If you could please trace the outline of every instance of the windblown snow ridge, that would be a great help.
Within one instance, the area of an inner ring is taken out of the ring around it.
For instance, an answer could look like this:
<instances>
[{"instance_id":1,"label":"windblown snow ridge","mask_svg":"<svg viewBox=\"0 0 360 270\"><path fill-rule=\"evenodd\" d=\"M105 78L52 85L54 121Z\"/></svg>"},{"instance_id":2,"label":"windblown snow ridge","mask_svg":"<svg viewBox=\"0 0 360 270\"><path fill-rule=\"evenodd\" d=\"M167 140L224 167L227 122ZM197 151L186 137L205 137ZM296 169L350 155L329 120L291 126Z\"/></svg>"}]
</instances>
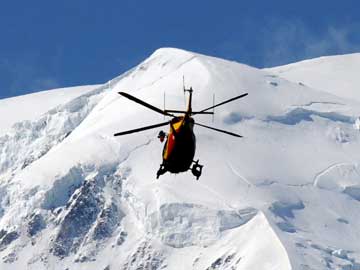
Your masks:
<instances>
[{"instance_id":1,"label":"windblown snow ridge","mask_svg":"<svg viewBox=\"0 0 360 270\"><path fill-rule=\"evenodd\" d=\"M59 106L51 110L45 114L39 119L35 121L25 121L16 123L11 131L0 138L0 176L9 170L13 173L18 170L23 169L46 154L50 149L61 142L84 120L101 98L103 93L106 89L106 86L102 86L67 103Z\"/></svg>"}]
</instances>

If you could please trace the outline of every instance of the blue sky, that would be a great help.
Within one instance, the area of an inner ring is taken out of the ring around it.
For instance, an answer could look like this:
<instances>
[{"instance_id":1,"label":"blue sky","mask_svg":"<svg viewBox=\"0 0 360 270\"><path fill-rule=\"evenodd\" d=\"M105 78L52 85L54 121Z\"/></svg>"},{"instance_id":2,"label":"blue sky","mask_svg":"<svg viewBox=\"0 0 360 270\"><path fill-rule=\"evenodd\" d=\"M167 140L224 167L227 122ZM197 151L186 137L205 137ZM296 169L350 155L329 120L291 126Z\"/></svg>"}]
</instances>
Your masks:
<instances>
[{"instance_id":1,"label":"blue sky","mask_svg":"<svg viewBox=\"0 0 360 270\"><path fill-rule=\"evenodd\" d=\"M360 1L328 1L322 0L304 1L256 1L229 0L225 1L205 0L181 1L157 0L151 1L141 0L111 0L105 1L77 0L47 1L43 0L31 1L5 0L1 2L0 17L0 98L8 97L46 89L78 85L102 83L122 73L140 62L159 47L176 47L237 61L258 67L266 67L284 64L318 56L360 52Z\"/></svg>"}]
</instances>

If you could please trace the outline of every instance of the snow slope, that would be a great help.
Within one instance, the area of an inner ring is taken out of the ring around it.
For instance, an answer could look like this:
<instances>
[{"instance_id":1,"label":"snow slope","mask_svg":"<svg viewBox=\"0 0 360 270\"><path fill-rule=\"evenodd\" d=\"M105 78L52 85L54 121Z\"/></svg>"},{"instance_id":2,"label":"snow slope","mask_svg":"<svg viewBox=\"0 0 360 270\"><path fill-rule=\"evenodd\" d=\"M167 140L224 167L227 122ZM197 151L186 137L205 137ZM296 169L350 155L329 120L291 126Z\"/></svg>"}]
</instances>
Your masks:
<instances>
[{"instance_id":1,"label":"snow slope","mask_svg":"<svg viewBox=\"0 0 360 270\"><path fill-rule=\"evenodd\" d=\"M0 269L268 269L360 269L360 176L359 172L360 148L360 132L353 126L360 113L360 102L344 98L281 78L265 71L237 63L171 48L156 50L146 61L107 84L60 105L34 120L18 123L0 139ZM167 108L184 109L182 81L184 74L186 85L194 88L194 111L212 105L212 94L216 93L217 103L248 91L247 97L217 109L214 124L208 116L200 115L195 121L243 134L242 140L196 126L197 150L195 158L205 165L200 180L196 181L190 172L176 175L166 174L156 180L155 175L161 160L162 145L156 138L159 128L130 136L112 137L115 132L164 121L163 117L118 95L117 91L125 91L162 109L165 90Z\"/></svg>"},{"instance_id":2,"label":"snow slope","mask_svg":"<svg viewBox=\"0 0 360 270\"><path fill-rule=\"evenodd\" d=\"M42 114L59 105L67 102L100 86L78 86L76 87L72 87L50 90L26 95L3 99L0 99L0 113L1 117L0 128L0 134L3 134L8 131L14 123L26 120L34 120L42 115Z\"/></svg>"},{"instance_id":3,"label":"snow slope","mask_svg":"<svg viewBox=\"0 0 360 270\"><path fill-rule=\"evenodd\" d=\"M327 56L303 61L287 65L266 69L265 70L267 71L294 82L302 83L308 86L331 93L343 98L354 99L360 102L360 87L359 89L360 81L359 73L360 59L360 53L354 53L354 54L331 56Z\"/></svg>"}]
</instances>

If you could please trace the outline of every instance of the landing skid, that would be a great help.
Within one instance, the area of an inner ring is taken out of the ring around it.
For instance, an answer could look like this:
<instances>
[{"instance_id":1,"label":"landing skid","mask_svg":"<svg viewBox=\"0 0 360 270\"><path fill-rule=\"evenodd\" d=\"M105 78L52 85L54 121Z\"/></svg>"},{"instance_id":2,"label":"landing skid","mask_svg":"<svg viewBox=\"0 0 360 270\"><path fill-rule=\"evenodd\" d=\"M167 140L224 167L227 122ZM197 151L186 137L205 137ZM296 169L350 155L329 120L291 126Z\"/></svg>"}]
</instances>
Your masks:
<instances>
[{"instance_id":1,"label":"landing skid","mask_svg":"<svg viewBox=\"0 0 360 270\"><path fill-rule=\"evenodd\" d=\"M195 161L193 161L193 164L191 168L189 168L194 176L196 177L196 180L198 180L202 173L202 171L203 165L199 164L199 160ZM156 178L158 179L161 175L165 174L168 170L163 163L162 165L161 163L159 170L157 172Z\"/></svg>"}]
</instances>

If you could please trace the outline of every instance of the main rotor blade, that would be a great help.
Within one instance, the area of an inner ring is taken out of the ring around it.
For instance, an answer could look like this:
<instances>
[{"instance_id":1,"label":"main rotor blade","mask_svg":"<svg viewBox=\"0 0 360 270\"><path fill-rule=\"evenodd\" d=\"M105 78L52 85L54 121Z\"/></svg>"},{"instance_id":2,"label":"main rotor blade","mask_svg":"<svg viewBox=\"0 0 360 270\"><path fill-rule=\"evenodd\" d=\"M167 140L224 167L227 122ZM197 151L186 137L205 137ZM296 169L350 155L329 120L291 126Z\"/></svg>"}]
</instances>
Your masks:
<instances>
[{"instance_id":1,"label":"main rotor blade","mask_svg":"<svg viewBox=\"0 0 360 270\"><path fill-rule=\"evenodd\" d=\"M131 95L124 92L119 92L117 93L133 101L146 107L163 115L171 116L174 117L174 115L164 111L158 108L143 101Z\"/></svg>"},{"instance_id":2,"label":"main rotor blade","mask_svg":"<svg viewBox=\"0 0 360 270\"><path fill-rule=\"evenodd\" d=\"M181 113L186 114L187 112L188 111L174 110L165 110L165 112L177 113ZM197 112L192 112L192 114L213 114L213 112L201 112L195 111Z\"/></svg>"},{"instance_id":3,"label":"main rotor blade","mask_svg":"<svg viewBox=\"0 0 360 270\"><path fill-rule=\"evenodd\" d=\"M115 136L120 136L142 131L155 128L167 125L171 122L169 121L162 123L149 126L139 128L131 130L120 132L113 135Z\"/></svg>"},{"instance_id":4,"label":"main rotor blade","mask_svg":"<svg viewBox=\"0 0 360 270\"><path fill-rule=\"evenodd\" d=\"M243 137L243 136L227 131L219 129L212 127L197 123L194 124L197 125L213 130L223 133L237 137Z\"/></svg>"},{"instance_id":5,"label":"main rotor blade","mask_svg":"<svg viewBox=\"0 0 360 270\"><path fill-rule=\"evenodd\" d=\"M239 99L248 95L248 93L246 93L241 95L240 95L220 103L210 107L202 110L199 112L193 112L193 115L204 112L206 111L214 108L225 104L233 101L237 99Z\"/></svg>"}]
</instances>

